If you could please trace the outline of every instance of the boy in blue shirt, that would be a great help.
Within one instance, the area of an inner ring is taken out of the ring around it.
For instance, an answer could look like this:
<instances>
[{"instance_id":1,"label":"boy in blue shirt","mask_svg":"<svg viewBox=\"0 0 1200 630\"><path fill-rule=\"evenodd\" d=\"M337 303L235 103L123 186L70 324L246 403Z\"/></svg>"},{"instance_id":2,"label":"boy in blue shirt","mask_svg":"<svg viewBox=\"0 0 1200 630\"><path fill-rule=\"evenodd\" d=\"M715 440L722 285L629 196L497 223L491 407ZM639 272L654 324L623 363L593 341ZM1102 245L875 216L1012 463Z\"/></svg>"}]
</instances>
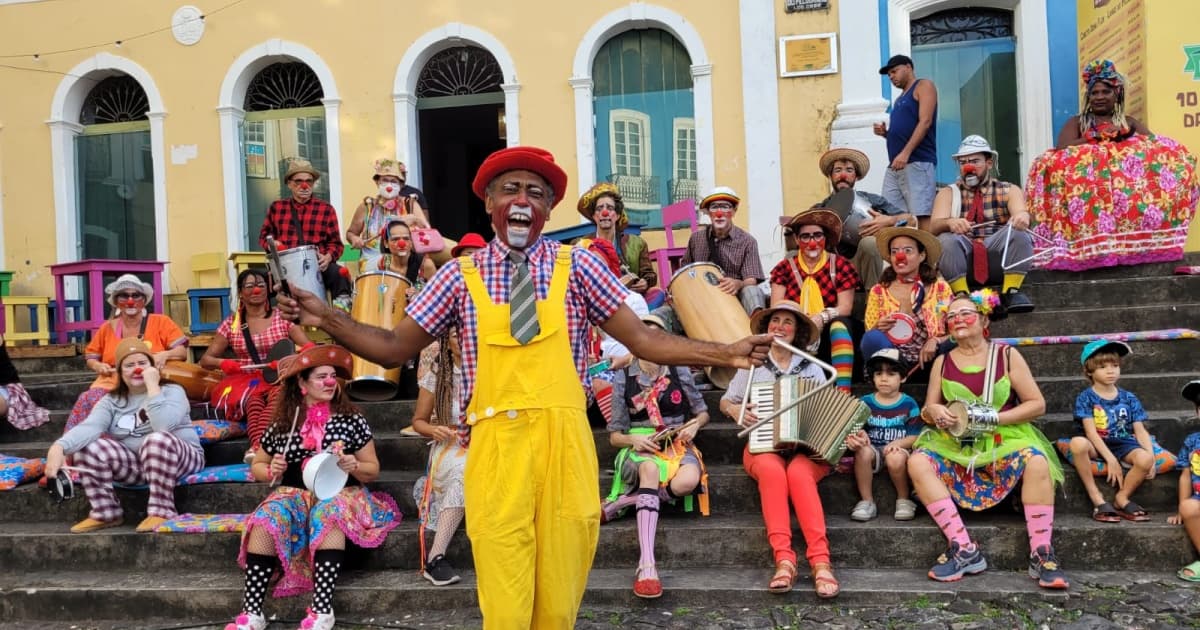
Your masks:
<instances>
[{"instance_id":1,"label":"boy in blue shirt","mask_svg":"<svg viewBox=\"0 0 1200 630\"><path fill-rule=\"evenodd\" d=\"M1182 469L1179 484L1179 508L1176 514L1168 518L1168 522L1176 525L1183 524L1194 548L1200 553L1200 431L1187 436L1177 461L1177 466ZM1183 397L1196 407L1197 415L1200 416L1200 380L1188 382L1182 391ZM1200 559L1180 569L1176 574L1180 579L1191 582L1200 582Z\"/></svg>"},{"instance_id":2,"label":"boy in blue shirt","mask_svg":"<svg viewBox=\"0 0 1200 630\"><path fill-rule=\"evenodd\" d=\"M1136 395L1116 386L1120 376L1120 359L1132 351L1128 344L1118 341L1097 340L1085 345L1081 355L1081 361L1086 375L1092 385L1078 395L1073 416L1080 425L1080 434L1070 440L1072 461L1094 506L1093 519L1103 522L1119 522L1122 518L1133 521L1150 521L1148 513L1130 498L1144 481L1155 477L1153 440L1144 425L1147 415ZM1106 480L1118 490L1112 502L1106 501L1093 476L1091 459L1104 460ZM1129 471L1122 476L1122 462L1130 465Z\"/></svg>"},{"instance_id":3,"label":"boy in blue shirt","mask_svg":"<svg viewBox=\"0 0 1200 630\"><path fill-rule=\"evenodd\" d=\"M855 479L861 498L851 513L851 519L858 521L867 521L876 517L877 510L873 497L873 476L880 471L885 463L890 477L897 490L897 500L894 516L895 520L912 520L915 516L916 504L909 498L911 494L906 462L911 448L923 426L920 416L920 407L914 399L899 391L908 370L897 349L886 348L878 351L867 360L866 366L876 391L861 398L872 412L865 429L846 438L847 448L853 452Z\"/></svg>"}]
</instances>

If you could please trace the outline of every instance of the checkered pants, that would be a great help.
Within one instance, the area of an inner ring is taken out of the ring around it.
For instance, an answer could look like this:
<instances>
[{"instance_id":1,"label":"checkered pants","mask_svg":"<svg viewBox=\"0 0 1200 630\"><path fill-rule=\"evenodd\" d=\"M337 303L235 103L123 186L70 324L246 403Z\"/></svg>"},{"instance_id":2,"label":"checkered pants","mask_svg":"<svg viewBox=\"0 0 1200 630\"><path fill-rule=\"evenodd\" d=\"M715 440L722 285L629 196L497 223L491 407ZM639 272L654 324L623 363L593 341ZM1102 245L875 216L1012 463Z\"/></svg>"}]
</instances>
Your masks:
<instances>
[{"instance_id":1,"label":"checkered pants","mask_svg":"<svg viewBox=\"0 0 1200 630\"><path fill-rule=\"evenodd\" d=\"M204 450L196 448L170 433L154 432L145 438L138 453L134 453L122 444L107 437L98 438L73 455L77 466L88 469L92 473L80 473L80 481L91 506L90 518L106 522L114 521L123 515L113 487L114 482L129 484L147 484L149 488L148 515L170 519L177 515L174 502L174 489L178 479L184 475L199 471L204 465Z\"/></svg>"}]
</instances>

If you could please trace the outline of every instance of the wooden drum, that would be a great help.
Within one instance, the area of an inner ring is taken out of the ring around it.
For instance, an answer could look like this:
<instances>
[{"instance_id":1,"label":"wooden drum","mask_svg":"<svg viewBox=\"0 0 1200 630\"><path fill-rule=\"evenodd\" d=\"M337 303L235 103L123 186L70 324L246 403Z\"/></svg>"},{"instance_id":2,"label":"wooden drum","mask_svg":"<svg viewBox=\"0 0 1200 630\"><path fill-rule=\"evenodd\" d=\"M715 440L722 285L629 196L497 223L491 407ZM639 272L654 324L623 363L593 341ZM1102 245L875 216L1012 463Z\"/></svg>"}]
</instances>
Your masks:
<instances>
[{"instance_id":1,"label":"wooden drum","mask_svg":"<svg viewBox=\"0 0 1200 630\"><path fill-rule=\"evenodd\" d=\"M674 310L688 337L701 340L720 343L733 343L750 335L750 320L737 297L724 292L717 286L725 274L718 266L710 262L697 262L682 267L673 275L668 286ZM726 388L736 373L736 368L722 367L707 367L706 372L710 381L717 387Z\"/></svg>"},{"instance_id":2,"label":"wooden drum","mask_svg":"<svg viewBox=\"0 0 1200 630\"><path fill-rule=\"evenodd\" d=\"M355 280L353 308L351 315L354 320L392 330L406 315L407 291L412 286L407 278L389 271L372 271L361 275ZM387 369L354 355L352 366L352 379L347 385L348 394L357 400L372 401L388 400L395 396L399 388L400 368Z\"/></svg>"},{"instance_id":3,"label":"wooden drum","mask_svg":"<svg viewBox=\"0 0 1200 630\"><path fill-rule=\"evenodd\" d=\"M212 394L224 376L222 372L215 370L207 370L195 364L176 360L166 362L160 373L162 377L182 386L186 393L187 397L190 401L209 402L212 398Z\"/></svg>"}]
</instances>

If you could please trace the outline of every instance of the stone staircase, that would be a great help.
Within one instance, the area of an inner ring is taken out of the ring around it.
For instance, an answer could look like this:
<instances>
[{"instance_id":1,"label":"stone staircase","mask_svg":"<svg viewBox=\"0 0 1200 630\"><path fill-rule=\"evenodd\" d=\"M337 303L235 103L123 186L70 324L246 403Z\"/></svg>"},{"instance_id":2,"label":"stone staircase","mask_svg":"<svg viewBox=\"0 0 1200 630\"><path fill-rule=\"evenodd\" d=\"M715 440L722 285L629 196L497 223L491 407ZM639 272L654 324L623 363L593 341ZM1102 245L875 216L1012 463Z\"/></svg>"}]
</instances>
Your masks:
<instances>
[{"instance_id":1,"label":"stone staircase","mask_svg":"<svg viewBox=\"0 0 1200 630\"><path fill-rule=\"evenodd\" d=\"M924 574L946 543L927 514L904 524L890 518L896 495L886 476L876 477L875 492L881 516L865 525L847 517L857 498L851 475L834 475L820 483L834 563L843 587L838 603L874 605L913 600L1040 598L1063 601L1093 585L1125 583L1131 574L1174 581L1173 571L1196 557L1181 528L1167 525L1164 518L1175 510L1177 473L1167 473L1145 484L1135 498L1154 515L1150 523L1101 524L1090 520L1090 503L1072 469L1067 468L1067 481L1057 492L1055 547L1075 585L1070 593L1040 591L1025 575L1028 549L1023 517L1007 503L984 514L964 514L967 524L984 549L993 569L951 585L932 582ZM42 489L29 484L0 494L0 619L37 626L36 620L72 622L169 620L175 622L227 621L240 605L241 575L235 564L237 534L135 534L132 528L145 512L145 492L119 491L129 525L88 535L70 535L67 527L88 512L83 498L56 506ZM710 470L712 517L666 513L658 529L657 554L666 592L660 601L648 604L634 598L631 588L638 552L634 520L628 518L604 525L584 605L629 607L732 606L759 608L816 601L806 577L790 595L771 595L765 589L772 563L761 520L757 488L740 467L742 442L716 410L717 392L705 394L716 419L696 438ZM475 600L469 541L460 532L447 556L465 574L462 584L434 588L418 576L419 558L412 484L424 469L427 448L423 440L401 434L411 415L412 401L361 404L374 430L384 473L375 487L393 494L407 517L381 549L357 557L338 590L336 605L345 619L392 615L408 610L472 607ZM1200 277L1170 276L1173 265L1151 265L1078 274L1035 272L1027 287L1039 310L992 325L995 336L1103 333L1183 327L1200 330ZM1166 448L1177 450L1185 434L1200 430L1200 422L1178 394L1184 383L1200 376L1200 340L1135 343L1121 384L1139 396L1151 415L1150 430ZM65 423L66 411L91 379L80 357L66 359L19 359L22 377L35 400L54 411L51 424L25 433L0 422L0 453L41 457ZM1051 439L1072 434L1071 407L1083 384L1078 360L1080 345L1022 347L1047 400L1048 412L1040 426ZM245 513L269 492L264 484L215 484L178 488L176 502L181 513ZM243 438L206 447L209 465L239 462L247 443ZM602 468L597 495L607 494L614 452L603 430L594 433ZM267 602L268 612L298 619L308 598ZM925 387L908 385L905 389L922 401ZM794 542L802 556L803 539L797 530Z\"/></svg>"}]
</instances>

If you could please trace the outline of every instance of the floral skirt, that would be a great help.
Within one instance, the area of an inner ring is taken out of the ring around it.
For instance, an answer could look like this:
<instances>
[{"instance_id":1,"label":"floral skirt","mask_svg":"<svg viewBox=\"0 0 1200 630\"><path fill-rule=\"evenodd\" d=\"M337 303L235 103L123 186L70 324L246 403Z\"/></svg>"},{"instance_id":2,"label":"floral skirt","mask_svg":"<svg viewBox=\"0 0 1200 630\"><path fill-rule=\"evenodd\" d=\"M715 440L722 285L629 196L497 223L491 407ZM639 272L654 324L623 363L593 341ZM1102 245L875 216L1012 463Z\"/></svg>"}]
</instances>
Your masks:
<instances>
[{"instance_id":1,"label":"floral skirt","mask_svg":"<svg viewBox=\"0 0 1200 630\"><path fill-rule=\"evenodd\" d=\"M1033 448L1025 448L998 458L993 463L990 457L981 456L981 460L973 469L945 458L932 450L920 449L916 453L926 455L933 464L940 480L946 487L951 497L959 507L973 511L981 511L995 506L1008 496L1021 480L1027 461L1035 455L1046 455Z\"/></svg>"},{"instance_id":2,"label":"floral skirt","mask_svg":"<svg viewBox=\"0 0 1200 630\"><path fill-rule=\"evenodd\" d=\"M1196 160L1182 145L1169 138L1135 135L1118 142L1079 145L1043 153L1032 164L1028 179L1027 205L1034 221L1035 247L1042 268L1077 271L1101 267L1180 260L1200 192L1195 172Z\"/></svg>"},{"instance_id":3,"label":"floral skirt","mask_svg":"<svg viewBox=\"0 0 1200 630\"><path fill-rule=\"evenodd\" d=\"M413 496L419 510L421 522L425 529L437 531L438 514L445 508L465 508L465 498L463 481L467 454L467 450L455 441L450 443L438 442L430 450L427 472L414 483Z\"/></svg>"},{"instance_id":4,"label":"floral skirt","mask_svg":"<svg viewBox=\"0 0 1200 630\"><path fill-rule=\"evenodd\" d=\"M273 590L274 597L287 597L311 591L313 587L312 558L327 534L335 529L342 531L349 540L362 548L375 548L381 546L388 533L399 524L401 513L393 498L382 492L369 492L363 486L347 487L331 499L320 501L308 490L284 486L275 489L246 520L239 556L239 564L244 567L250 533L254 527L264 527L273 539L283 575Z\"/></svg>"}]
</instances>

